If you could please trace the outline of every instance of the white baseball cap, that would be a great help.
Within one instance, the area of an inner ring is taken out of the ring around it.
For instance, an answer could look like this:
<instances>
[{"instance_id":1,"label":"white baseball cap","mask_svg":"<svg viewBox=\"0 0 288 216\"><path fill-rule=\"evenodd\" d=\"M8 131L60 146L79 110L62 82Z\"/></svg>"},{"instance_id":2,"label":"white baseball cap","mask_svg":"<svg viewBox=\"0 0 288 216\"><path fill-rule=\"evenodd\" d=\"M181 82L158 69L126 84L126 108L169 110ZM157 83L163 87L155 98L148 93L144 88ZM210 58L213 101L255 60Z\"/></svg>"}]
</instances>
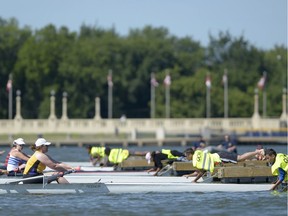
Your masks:
<instances>
[{"instance_id":1,"label":"white baseball cap","mask_svg":"<svg viewBox=\"0 0 288 216\"><path fill-rule=\"evenodd\" d=\"M19 138L13 141L13 145L25 145L25 143L23 139L24 138Z\"/></svg>"},{"instance_id":2,"label":"white baseball cap","mask_svg":"<svg viewBox=\"0 0 288 216\"><path fill-rule=\"evenodd\" d=\"M38 138L35 143L36 147L38 147L44 145L50 145L51 143L52 142L48 142L43 138Z\"/></svg>"},{"instance_id":3,"label":"white baseball cap","mask_svg":"<svg viewBox=\"0 0 288 216\"><path fill-rule=\"evenodd\" d=\"M152 163L151 162L151 153L149 151L145 156L146 161L147 159L148 164Z\"/></svg>"}]
</instances>

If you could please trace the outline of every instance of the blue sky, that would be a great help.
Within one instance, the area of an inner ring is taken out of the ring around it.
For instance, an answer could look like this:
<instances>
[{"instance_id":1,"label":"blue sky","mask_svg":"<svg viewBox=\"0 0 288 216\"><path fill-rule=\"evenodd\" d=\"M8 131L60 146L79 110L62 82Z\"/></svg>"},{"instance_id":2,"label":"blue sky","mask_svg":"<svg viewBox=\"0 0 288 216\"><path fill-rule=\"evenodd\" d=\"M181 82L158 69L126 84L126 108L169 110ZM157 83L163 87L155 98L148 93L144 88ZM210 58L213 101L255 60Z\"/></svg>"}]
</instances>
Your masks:
<instances>
[{"instance_id":1,"label":"blue sky","mask_svg":"<svg viewBox=\"0 0 288 216\"><path fill-rule=\"evenodd\" d=\"M226 32L228 30L233 37L244 36L250 43L261 49L271 49L276 45L285 45L287 48L287 0L71 0L70 0L0 0L0 16L5 19L14 17L18 20L20 27L27 25L34 30L42 28L51 23L57 27L64 26L68 27L72 31L78 31L81 25L98 26L106 29L114 27L119 35L127 35L130 29L141 28L147 25L155 27L166 27L172 35L179 37L189 36L194 40L199 41L203 46L207 46L209 39L209 33L216 37L220 31Z\"/></svg>"}]
</instances>

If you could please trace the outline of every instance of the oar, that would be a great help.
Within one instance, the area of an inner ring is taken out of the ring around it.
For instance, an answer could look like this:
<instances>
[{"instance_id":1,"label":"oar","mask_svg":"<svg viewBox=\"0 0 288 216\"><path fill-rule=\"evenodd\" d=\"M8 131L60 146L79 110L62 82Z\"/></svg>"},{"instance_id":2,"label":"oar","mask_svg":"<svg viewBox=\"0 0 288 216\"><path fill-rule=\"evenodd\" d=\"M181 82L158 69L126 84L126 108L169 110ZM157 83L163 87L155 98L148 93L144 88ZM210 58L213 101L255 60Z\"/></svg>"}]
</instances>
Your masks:
<instances>
[{"instance_id":1,"label":"oar","mask_svg":"<svg viewBox=\"0 0 288 216\"><path fill-rule=\"evenodd\" d=\"M76 170L72 169L74 170L68 170L64 172L61 174L59 173L54 175L48 176L47 180L47 184L51 183L51 182L56 180L60 177L63 177L65 175L76 172Z\"/></svg>"},{"instance_id":2,"label":"oar","mask_svg":"<svg viewBox=\"0 0 288 216\"><path fill-rule=\"evenodd\" d=\"M41 175L27 178L23 178L15 181L7 182L4 184L19 184L20 182L24 182L23 183L28 181L31 180L39 179L43 179L43 184L45 179L45 183L51 183L51 182L56 180L60 177L65 176L63 175L69 174L75 172L75 170L69 170L64 172L62 173L64 174L57 174L49 176Z\"/></svg>"}]
</instances>

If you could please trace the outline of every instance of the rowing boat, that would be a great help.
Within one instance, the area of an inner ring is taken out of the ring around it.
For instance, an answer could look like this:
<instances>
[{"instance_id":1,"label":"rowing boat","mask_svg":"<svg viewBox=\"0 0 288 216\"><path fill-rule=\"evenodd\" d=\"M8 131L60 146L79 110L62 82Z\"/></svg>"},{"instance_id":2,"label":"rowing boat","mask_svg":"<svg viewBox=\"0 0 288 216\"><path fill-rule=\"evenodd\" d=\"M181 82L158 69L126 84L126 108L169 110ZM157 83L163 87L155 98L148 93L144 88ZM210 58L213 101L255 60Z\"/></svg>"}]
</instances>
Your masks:
<instances>
[{"instance_id":1,"label":"rowing boat","mask_svg":"<svg viewBox=\"0 0 288 216\"><path fill-rule=\"evenodd\" d=\"M178 192L176 193L185 192L249 192L268 191L272 185L266 184L233 184L211 183L105 183L110 193L139 193L158 192L156 193L163 192Z\"/></svg>"},{"instance_id":2,"label":"rowing boat","mask_svg":"<svg viewBox=\"0 0 288 216\"><path fill-rule=\"evenodd\" d=\"M115 193L136 193L159 192L237 192L260 191L267 191L272 186L269 184L235 184L213 183L204 183L208 179L204 180L202 178L202 183L191 183L191 178L188 179L183 177L167 177L143 176L115 175L108 175L108 174L100 176L90 175L77 175L74 173L65 176L70 183L71 184L55 184L57 183L46 184L55 176L38 176L25 179L9 179L7 178L5 183L0 184L0 194L15 193L51 194L76 193L108 193L106 192ZM22 184L33 178L43 178L43 184Z\"/></svg>"},{"instance_id":3,"label":"rowing boat","mask_svg":"<svg viewBox=\"0 0 288 216\"><path fill-rule=\"evenodd\" d=\"M60 184L56 184L52 183L44 186L41 184L4 184L0 185L0 194L67 194L97 193L113 193L117 194L126 193L146 193L150 192L161 193L168 193L175 192L179 193L188 192L251 192L268 191L271 185L267 184L232 184L210 183L86 183Z\"/></svg>"}]
</instances>

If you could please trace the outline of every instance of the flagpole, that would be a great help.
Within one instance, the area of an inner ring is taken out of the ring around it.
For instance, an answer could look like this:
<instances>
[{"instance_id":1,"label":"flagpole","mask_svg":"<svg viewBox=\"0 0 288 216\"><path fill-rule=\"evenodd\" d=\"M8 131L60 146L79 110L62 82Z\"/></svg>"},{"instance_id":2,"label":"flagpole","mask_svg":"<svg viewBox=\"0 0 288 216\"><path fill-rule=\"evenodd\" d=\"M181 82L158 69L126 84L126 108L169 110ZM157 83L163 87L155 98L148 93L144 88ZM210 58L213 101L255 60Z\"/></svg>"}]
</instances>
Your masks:
<instances>
[{"instance_id":1,"label":"flagpole","mask_svg":"<svg viewBox=\"0 0 288 216\"><path fill-rule=\"evenodd\" d=\"M266 116L266 91L267 90L263 89L263 118L267 117Z\"/></svg>"},{"instance_id":2,"label":"flagpole","mask_svg":"<svg viewBox=\"0 0 288 216\"><path fill-rule=\"evenodd\" d=\"M265 84L263 88L263 96L262 94L263 98L263 118L266 118L266 112L267 104L266 106L267 102L266 104L267 99L266 94L266 74L267 74L265 70L263 73L263 75L265 79Z\"/></svg>"},{"instance_id":3,"label":"flagpole","mask_svg":"<svg viewBox=\"0 0 288 216\"><path fill-rule=\"evenodd\" d=\"M12 119L13 103L13 97L12 99L13 95L13 89L12 78L12 74L9 74L9 81L11 82L10 86L11 85L9 89L9 98L8 107L9 113L8 115L9 119Z\"/></svg>"},{"instance_id":4,"label":"flagpole","mask_svg":"<svg viewBox=\"0 0 288 216\"><path fill-rule=\"evenodd\" d=\"M166 76L164 80L165 88L165 106L166 114L166 118L170 118L170 92L171 78L168 72L167 71Z\"/></svg>"},{"instance_id":5,"label":"flagpole","mask_svg":"<svg viewBox=\"0 0 288 216\"><path fill-rule=\"evenodd\" d=\"M112 74L112 70L109 70L108 79L108 118L110 119L112 118L113 102L113 89Z\"/></svg>"},{"instance_id":6,"label":"flagpole","mask_svg":"<svg viewBox=\"0 0 288 216\"><path fill-rule=\"evenodd\" d=\"M206 108L207 106L206 113L206 118L210 118L210 89L207 85L206 90Z\"/></svg>"},{"instance_id":7,"label":"flagpole","mask_svg":"<svg viewBox=\"0 0 288 216\"><path fill-rule=\"evenodd\" d=\"M228 79L227 74L227 70L226 68L224 72L225 80L223 80L224 82L224 118L228 118L228 107L229 109L228 104Z\"/></svg>"},{"instance_id":8,"label":"flagpole","mask_svg":"<svg viewBox=\"0 0 288 216\"><path fill-rule=\"evenodd\" d=\"M210 93L211 83L210 76L208 73L206 76L206 82L205 80L206 88L206 118L210 118Z\"/></svg>"},{"instance_id":9,"label":"flagpole","mask_svg":"<svg viewBox=\"0 0 288 216\"><path fill-rule=\"evenodd\" d=\"M151 83L150 81L151 87L151 103L150 114L150 118L155 118L155 87L153 82L154 82L155 77L154 73L151 73Z\"/></svg>"},{"instance_id":10,"label":"flagpole","mask_svg":"<svg viewBox=\"0 0 288 216\"><path fill-rule=\"evenodd\" d=\"M170 118L170 85L166 85L166 90L165 88L166 96L166 118Z\"/></svg>"}]
</instances>

